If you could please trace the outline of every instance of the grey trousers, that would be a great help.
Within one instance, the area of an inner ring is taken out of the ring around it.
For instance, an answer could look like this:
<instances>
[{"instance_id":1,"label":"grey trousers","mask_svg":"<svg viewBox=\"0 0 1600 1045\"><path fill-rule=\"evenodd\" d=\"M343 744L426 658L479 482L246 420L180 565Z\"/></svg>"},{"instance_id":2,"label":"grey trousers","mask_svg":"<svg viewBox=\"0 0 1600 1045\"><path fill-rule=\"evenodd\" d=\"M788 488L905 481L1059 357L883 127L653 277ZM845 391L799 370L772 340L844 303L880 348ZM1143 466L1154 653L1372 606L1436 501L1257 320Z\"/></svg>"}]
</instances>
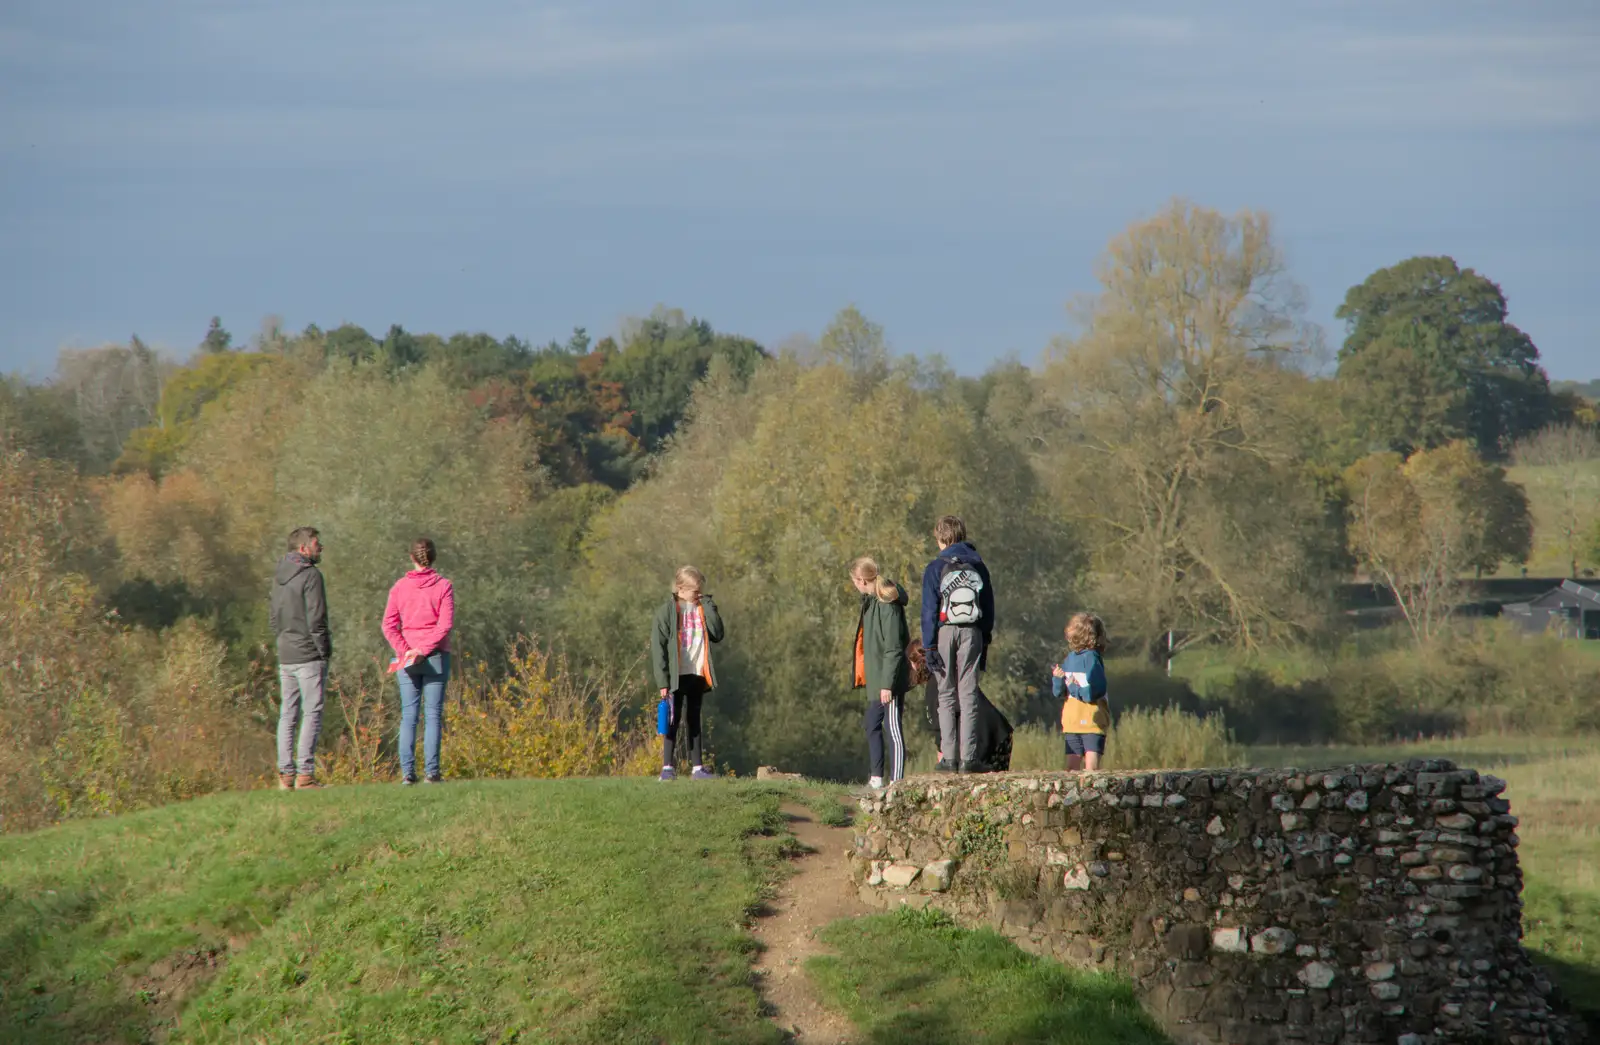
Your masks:
<instances>
[{"instance_id":1,"label":"grey trousers","mask_svg":"<svg viewBox=\"0 0 1600 1045\"><path fill-rule=\"evenodd\" d=\"M940 625L935 643L946 670L937 680L941 758L952 765L974 762L977 757L977 724L978 664L982 650L982 634L977 628L948 625Z\"/></svg>"},{"instance_id":2,"label":"grey trousers","mask_svg":"<svg viewBox=\"0 0 1600 1045\"><path fill-rule=\"evenodd\" d=\"M328 662L323 660L292 665L281 665L279 670L282 698L277 739L279 772L286 774L312 775L314 771L314 752L320 729L324 703L324 693ZM297 719L299 726L298 759L294 741Z\"/></svg>"}]
</instances>

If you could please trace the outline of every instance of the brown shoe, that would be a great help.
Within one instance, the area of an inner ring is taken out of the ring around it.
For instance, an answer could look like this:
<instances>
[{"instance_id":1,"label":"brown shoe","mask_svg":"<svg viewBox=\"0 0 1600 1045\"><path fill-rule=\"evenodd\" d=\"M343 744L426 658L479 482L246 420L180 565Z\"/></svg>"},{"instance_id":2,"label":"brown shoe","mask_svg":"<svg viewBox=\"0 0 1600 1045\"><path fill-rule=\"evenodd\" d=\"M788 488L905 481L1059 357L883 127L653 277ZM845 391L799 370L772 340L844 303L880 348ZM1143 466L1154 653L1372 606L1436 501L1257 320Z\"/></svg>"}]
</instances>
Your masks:
<instances>
[{"instance_id":1,"label":"brown shoe","mask_svg":"<svg viewBox=\"0 0 1600 1045\"><path fill-rule=\"evenodd\" d=\"M312 775L302 774L295 778L295 790L319 789L323 789L325 785L318 783Z\"/></svg>"},{"instance_id":2,"label":"brown shoe","mask_svg":"<svg viewBox=\"0 0 1600 1045\"><path fill-rule=\"evenodd\" d=\"M293 790L295 785L295 774L289 773L279 773L279 790Z\"/></svg>"}]
</instances>

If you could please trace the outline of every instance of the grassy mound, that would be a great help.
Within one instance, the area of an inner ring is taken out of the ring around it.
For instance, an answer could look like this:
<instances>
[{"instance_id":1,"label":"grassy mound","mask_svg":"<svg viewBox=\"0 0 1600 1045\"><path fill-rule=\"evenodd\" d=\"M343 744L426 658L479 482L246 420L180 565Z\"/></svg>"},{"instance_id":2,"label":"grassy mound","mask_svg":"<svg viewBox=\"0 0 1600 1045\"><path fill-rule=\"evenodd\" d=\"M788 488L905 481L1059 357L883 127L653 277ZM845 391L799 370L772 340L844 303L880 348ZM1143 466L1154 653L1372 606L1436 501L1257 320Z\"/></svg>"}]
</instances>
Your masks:
<instances>
[{"instance_id":1,"label":"grassy mound","mask_svg":"<svg viewBox=\"0 0 1600 1045\"><path fill-rule=\"evenodd\" d=\"M777 834L779 791L754 783L675 784L620 779L339 788L317 793L229 794L111 820L80 823L0 842L0 1040L46 1045L69 1042L652 1042L776 1042L780 1035L762 1016L749 971L752 940L742 926L779 867L786 836Z\"/></svg>"}]
</instances>

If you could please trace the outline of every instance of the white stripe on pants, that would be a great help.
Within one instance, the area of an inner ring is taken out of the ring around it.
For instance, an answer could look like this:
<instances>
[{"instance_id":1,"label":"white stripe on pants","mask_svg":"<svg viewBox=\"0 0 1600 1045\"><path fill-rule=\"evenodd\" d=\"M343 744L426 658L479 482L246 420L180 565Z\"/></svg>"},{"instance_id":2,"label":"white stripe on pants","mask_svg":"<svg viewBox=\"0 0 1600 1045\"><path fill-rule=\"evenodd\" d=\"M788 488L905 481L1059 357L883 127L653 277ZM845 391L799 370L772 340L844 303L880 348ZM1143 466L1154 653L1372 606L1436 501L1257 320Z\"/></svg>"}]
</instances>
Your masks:
<instances>
[{"instance_id":1,"label":"white stripe on pants","mask_svg":"<svg viewBox=\"0 0 1600 1045\"><path fill-rule=\"evenodd\" d=\"M901 779L904 774L905 746L901 730L900 715L900 700L897 698L884 708L890 746L888 764L890 769L889 782Z\"/></svg>"}]
</instances>

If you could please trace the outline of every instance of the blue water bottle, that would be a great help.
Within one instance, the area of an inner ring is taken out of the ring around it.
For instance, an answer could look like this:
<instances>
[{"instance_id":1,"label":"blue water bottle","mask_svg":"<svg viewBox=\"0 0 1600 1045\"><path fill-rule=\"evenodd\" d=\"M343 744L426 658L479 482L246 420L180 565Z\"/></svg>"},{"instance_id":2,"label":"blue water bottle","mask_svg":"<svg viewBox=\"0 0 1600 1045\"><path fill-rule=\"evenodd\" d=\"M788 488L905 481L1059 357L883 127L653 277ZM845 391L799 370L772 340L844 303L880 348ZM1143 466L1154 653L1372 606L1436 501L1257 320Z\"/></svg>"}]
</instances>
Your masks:
<instances>
[{"instance_id":1,"label":"blue water bottle","mask_svg":"<svg viewBox=\"0 0 1600 1045\"><path fill-rule=\"evenodd\" d=\"M666 736L671 719L671 696L661 697L658 706L658 735Z\"/></svg>"}]
</instances>

